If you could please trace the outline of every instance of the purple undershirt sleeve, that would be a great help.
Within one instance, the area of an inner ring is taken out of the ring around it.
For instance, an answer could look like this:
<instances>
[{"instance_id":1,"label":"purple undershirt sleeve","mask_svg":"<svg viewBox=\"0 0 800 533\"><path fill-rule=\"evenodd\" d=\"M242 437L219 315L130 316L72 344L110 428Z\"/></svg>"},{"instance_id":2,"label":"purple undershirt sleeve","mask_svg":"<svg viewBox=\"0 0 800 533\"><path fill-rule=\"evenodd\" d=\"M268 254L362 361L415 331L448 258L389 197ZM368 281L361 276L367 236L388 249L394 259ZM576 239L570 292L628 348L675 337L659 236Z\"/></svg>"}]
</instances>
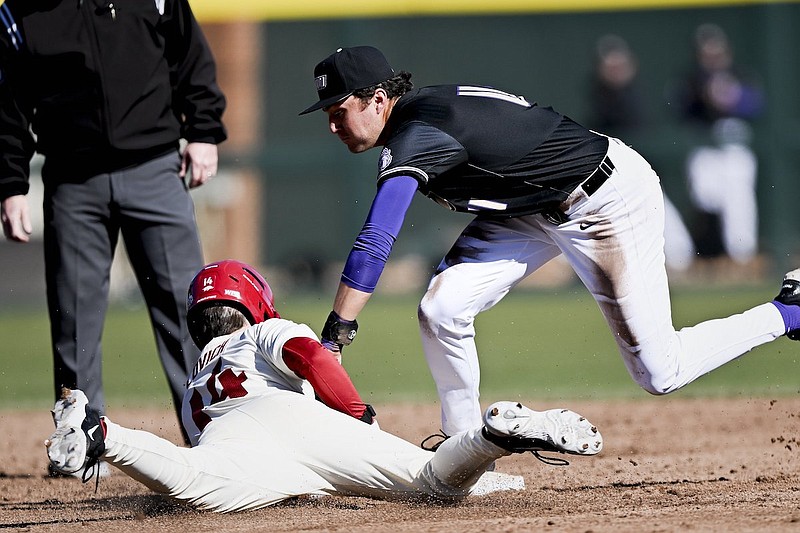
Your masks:
<instances>
[{"instance_id":1,"label":"purple undershirt sleeve","mask_svg":"<svg viewBox=\"0 0 800 533\"><path fill-rule=\"evenodd\" d=\"M387 179L380 184L365 223L356 239L343 270L341 281L348 286L372 294L377 284L401 227L418 185L417 179L409 176L398 176Z\"/></svg>"}]
</instances>

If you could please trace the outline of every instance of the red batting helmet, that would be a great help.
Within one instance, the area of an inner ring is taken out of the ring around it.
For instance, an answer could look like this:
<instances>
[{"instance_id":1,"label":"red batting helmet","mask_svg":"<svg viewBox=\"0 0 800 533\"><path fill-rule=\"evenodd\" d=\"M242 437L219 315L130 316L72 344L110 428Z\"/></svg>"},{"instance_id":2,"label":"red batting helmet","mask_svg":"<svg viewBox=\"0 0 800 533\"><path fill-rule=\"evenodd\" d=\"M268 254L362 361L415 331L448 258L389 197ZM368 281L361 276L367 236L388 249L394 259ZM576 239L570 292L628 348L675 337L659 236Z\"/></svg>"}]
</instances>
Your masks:
<instances>
[{"instance_id":1,"label":"red batting helmet","mask_svg":"<svg viewBox=\"0 0 800 533\"><path fill-rule=\"evenodd\" d=\"M242 312L251 324L256 324L271 318L280 318L275 308L272 290L264 278L250 265L234 260L225 260L206 265L196 275L190 284L187 301L187 312L190 317L201 308L217 303L222 303L236 308Z\"/></svg>"}]
</instances>

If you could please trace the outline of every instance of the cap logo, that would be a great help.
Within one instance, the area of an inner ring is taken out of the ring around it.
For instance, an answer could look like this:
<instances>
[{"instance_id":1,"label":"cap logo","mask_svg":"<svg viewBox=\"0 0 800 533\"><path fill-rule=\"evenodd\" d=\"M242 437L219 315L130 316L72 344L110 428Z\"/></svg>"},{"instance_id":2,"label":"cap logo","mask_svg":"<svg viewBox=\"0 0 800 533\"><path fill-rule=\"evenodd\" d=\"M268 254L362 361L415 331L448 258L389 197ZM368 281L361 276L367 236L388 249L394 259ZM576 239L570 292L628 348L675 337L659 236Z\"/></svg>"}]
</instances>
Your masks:
<instances>
[{"instance_id":1,"label":"cap logo","mask_svg":"<svg viewBox=\"0 0 800 533\"><path fill-rule=\"evenodd\" d=\"M393 77L394 72L384 56L378 49L368 46L360 46L351 48L341 49L316 65L313 72L314 82L319 99L317 103L300 113L302 115L318 109L323 109L344 99L355 91L376 85Z\"/></svg>"}]
</instances>

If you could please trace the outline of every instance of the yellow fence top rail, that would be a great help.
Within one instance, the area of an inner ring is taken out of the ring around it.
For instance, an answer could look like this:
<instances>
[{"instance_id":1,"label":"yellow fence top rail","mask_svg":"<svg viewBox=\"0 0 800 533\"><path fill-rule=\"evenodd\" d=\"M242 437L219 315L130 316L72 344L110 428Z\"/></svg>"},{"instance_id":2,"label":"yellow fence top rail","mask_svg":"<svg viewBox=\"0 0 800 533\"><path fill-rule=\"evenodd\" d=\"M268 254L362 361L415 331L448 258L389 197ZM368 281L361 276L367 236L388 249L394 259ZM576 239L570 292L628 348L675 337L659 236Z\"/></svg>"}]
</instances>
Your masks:
<instances>
[{"instance_id":1,"label":"yellow fence top rail","mask_svg":"<svg viewBox=\"0 0 800 533\"><path fill-rule=\"evenodd\" d=\"M205 21L255 20L266 21L278 21L320 19L388 17L482 15L501 15L505 14L608 11L716 7L796 3L800 0L591 0L495 0L490 2L485 0L394 0L390 2L365 2L361 0L309 0L305 1L291 0L190 0L194 12L199 19Z\"/></svg>"}]
</instances>

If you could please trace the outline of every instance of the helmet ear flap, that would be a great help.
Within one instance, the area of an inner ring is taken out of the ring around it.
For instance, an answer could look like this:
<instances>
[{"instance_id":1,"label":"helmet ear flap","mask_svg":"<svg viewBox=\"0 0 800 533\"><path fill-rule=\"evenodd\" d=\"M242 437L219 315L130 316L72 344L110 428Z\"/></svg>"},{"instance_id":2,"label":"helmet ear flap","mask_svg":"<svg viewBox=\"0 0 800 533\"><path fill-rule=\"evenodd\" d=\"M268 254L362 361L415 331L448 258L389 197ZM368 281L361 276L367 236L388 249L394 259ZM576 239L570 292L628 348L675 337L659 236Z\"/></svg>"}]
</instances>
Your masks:
<instances>
[{"instance_id":1,"label":"helmet ear flap","mask_svg":"<svg viewBox=\"0 0 800 533\"><path fill-rule=\"evenodd\" d=\"M190 306L187 312L187 328L194 343L201 351L207 343L202 334L202 324L199 323L200 317L201 306L195 306Z\"/></svg>"}]
</instances>

